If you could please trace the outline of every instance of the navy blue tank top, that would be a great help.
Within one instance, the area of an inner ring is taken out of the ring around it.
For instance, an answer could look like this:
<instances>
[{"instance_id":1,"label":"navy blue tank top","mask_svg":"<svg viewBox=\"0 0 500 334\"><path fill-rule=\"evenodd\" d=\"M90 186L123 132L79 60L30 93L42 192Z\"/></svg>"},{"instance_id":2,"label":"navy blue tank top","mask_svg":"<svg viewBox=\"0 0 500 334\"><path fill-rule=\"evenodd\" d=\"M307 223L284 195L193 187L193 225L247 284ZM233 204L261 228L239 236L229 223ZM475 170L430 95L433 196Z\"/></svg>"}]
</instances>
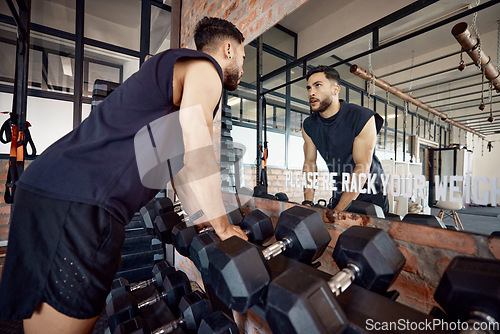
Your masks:
<instances>
[{"instance_id":1,"label":"navy blue tank top","mask_svg":"<svg viewBox=\"0 0 500 334\"><path fill-rule=\"evenodd\" d=\"M369 119L375 114L376 131L378 135L383 124L382 117L370 109L340 100L340 108L337 114L327 119L320 116L319 113L314 113L303 121L303 125L304 131L312 140L320 154L327 164L329 171L339 173L335 179L337 187L337 197L341 196L341 175L343 172L348 173L352 173L355 166L352 153L354 140L359 134ZM383 174L383 170L381 164L374 151L370 173L375 174ZM375 184L375 188L378 193L383 192L381 178L377 177Z\"/></svg>"},{"instance_id":2,"label":"navy blue tank top","mask_svg":"<svg viewBox=\"0 0 500 334\"><path fill-rule=\"evenodd\" d=\"M140 69L122 84L91 112L89 116L79 126L56 142L35 159L22 175L18 183L19 187L48 197L91 204L102 207L123 223L129 222L135 212L154 197L158 193L158 189L147 188L141 182L134 150L134 137L141 128L166 115L179 110L173 103L173 72L175 62L181 58L205 58L211 60L217 69L222 82L222 70L217 62L207 54L198 51L186 49L173 49L162 52L145 62Z\"/></svg>"}]
</instances>

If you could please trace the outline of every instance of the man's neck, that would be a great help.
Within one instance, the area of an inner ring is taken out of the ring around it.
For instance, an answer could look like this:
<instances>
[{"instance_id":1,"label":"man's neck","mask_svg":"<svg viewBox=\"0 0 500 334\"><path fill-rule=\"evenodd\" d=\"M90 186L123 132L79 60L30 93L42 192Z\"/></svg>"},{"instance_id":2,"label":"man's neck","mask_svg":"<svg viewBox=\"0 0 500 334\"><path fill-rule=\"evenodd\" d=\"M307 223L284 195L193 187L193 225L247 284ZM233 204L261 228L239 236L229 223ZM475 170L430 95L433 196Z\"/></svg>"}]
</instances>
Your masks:
<instances>
[{"instance_id":1,"label":"man's neck","mask_svg":"<svg viewBox=\"0 0 500 334\"><path fill-rule=\"evenodd\" d=\"M334 100L327 109L320 113L320 116L324 118L329 118L337 114L340 109L340 101L338 100Z\"/></svg>"}]
</instances>

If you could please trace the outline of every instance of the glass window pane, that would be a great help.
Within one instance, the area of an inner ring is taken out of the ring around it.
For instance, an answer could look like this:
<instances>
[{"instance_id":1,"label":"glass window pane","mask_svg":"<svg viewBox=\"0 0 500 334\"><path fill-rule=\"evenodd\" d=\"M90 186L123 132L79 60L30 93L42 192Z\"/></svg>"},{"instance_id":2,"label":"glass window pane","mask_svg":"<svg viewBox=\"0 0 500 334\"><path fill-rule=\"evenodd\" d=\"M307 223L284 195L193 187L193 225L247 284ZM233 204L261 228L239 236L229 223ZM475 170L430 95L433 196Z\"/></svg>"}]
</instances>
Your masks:
<instances>
[{"instance_id":1,"label":"glass window pane","mask_svg":"<svg viewBox=\"0 0 500 334\"><path fill-rule=\"evenodd\" d=\"M377 100L376 103L375 107L375 111L384 119L384 126L388 126L387 125L385 118L385 106L386 104L379 100Z\"/></svg>"},{"instance_id":2,"label":"glass window pane","mask_svg":"<svg viewBox=\"0 0 500 334\"><path fill-rule=\"evenodd\" d=\"M243 99L243 108L242 121L247 122L256 123L256 102L252 100Z\"/></svg>"},{"instance_id":3,"label":"glass window pane","mask_svg":"<svg viewBox=\"0 0 500 334\"><path fill-rule=\"evenodd\" d=\"M385 130L383 129L381 129L377 137L377 144L376 148L379 149L385 149Z\"/></svg>"},{"instance_id":4,"label":"glass window pane","mask_svg":"<svg viewBox=\"0 0 500 334\"><path fill-rule=\"evenodd\" d=\"M16 41L17 37L16 33L15 28L10 26L4 25L0 25L0 57L1 61L0 66L0 82L3 84L13 85L15 73L16 45Z\"/></svg>"},{"instance_id":5,"label":"glass window pane","mask_svg":"<svg viewBox=\"0 0 500 334\"><path fill-rule=\"evenodd\" d=\"M170 41L171 19L171 13L168 11L161 8L155 6L151 6L151 22L150 45L150 54L153 55L166 50L170 48Z\"/></svg>"},{"instance_id":6,"label":"glass window pane","mask_svg":"<svg viewBox=\"0 0 500 334\"><path fill-rule=\"evenodd\" d=\"M298 111L292 109L291 111L290 120L290 131L293 132L297 133L301 133L302 129L302 125L305 118L309 117L309 113Z\"/></svg>"},{"instance_id":7,"label":"glass window pane","mask_svg":"<svg viewBox=\"0 0 500 334\"><path fill-rule=\"evenodd\" d=\"M349 101L347 102L359 105L361 105L361 93L358 92L351 89L349 89L348 97Z\"/></svg>"},{"instance_id":8,"label":"glass window pane","mask_svg":"<svg viewBox=\"0 0 500 334\"><path fill-rule=\"evenodd\" d=\"M302 136L294 135L290 135L288 142L288 169L302 169L304 161L303 145L304 143Z\"/></svg>"},{"instance_id":9,"label":"glass window pane","mask_svg":"<svg viewBox=\"0 0 500 334\"><path fill-rule=\"evenodd\" d=\"M347 89L344 85L340 85L339 98L340 100L344 100L345 102L346 98L346 93Z\"/></svg>"},{"instance_id":10,"label":"glass window pane","mask_svg":"<svg viewBox=\"0 0 500 334\"><path fill-rule=\"evenodd\" d=\"M267 31L263 35L263 43L264 43L289 55L294 56L294 38L290 35L275 27L273 27Z\"/></svg>"},{"instance_id":11,"label":"glass window pane","mask_svg":"<svg viewBox=\"0 0 500 334\"><path fill-rule=\"evenodd\" d=\"M75 65L74 64L74 42L35 32L31 32L31 48L29 58L29 73L28 71L29 82L28 87L42 90L73 94Z\"/></svg>"},{"instance_id":12,"label":"glass window pane","mask_svg":"<svg viewBox=\"0 0 500 334\"><path fill-rule=\"evenodd\" d=\"M76 1L72 0L60 0L56 1L38 0L31 0L32 7L31 10L31 21L38 24L71 33L75 33L75 26L76 12L75 5Z\"/></svg>"},{"instance_id":13,"label":"glass window pane","mask_svg":"<svg viewBox=\"0 0 500 334\"><path fill-rule=\"evenodd\" d=\"M267 74L274 70L286 65L286 60L279 57L271 54L267 52L263 52L263 61L262 63L263 75ZM268 81L271 81L275 78L273 78Z\"/></svg>"},{"instance_id":14,"label":"glass window pane","mask_svg":"<svg viewBox=\"0 0 500 334\"><path fill-rule=\"evenodd\" d=\"M268 155L268 164L272 166L285 167L285 134L267 131L268 150L272 153Z\"/></svg>"},{"instance_id":15,"label":"glass window pane","mask_svg":"<svg viewBox=\"0 0 500 334\"><path fill-rule=\"evenodd\" d=\"M394 132L389 130L386 131L387 135L386 144L385 148L387 152L391 152L394 153L394 149L395 141Z\"/></svg>"},{"instance_id":16,"label":"glass window pane","mask_svg":"<svg viewBox=\"0 0 500 334\"><path fill-rule=\"evenodd\" d=\"M11 12L8 6L6 1L0 1L0 13L8 16L12 16Z\"/></svg>"},{"instance_id":17,"label":"glass window pane","mask_svg":"<svg viewBox=\"0 0 500 334\"><path fill-rule=\"evenodd\" d=\"M291 96L296 99L298 99L302 101L306 104L308 104L308 93L306 87L308 82L304 79L292 84L291 87ZM297 71L297 67L296 69L292 70L293 71Z\"/></svg>"},{"instance_id":18,"label":"glass window pane","mask_svg":"<svg viewBox=\"0 0 500 334\"><path fill-rule=\"evenodd\" d=\"M231 118L234 120L240 120L240 116L241 100L240 98L231 94L229 95L228 96L228 105L230 106L231 110Z\"/></svg>"},{"instance_id":19,"label":"glass window pane","mask_svg":"<svg viewBox=\"0 0 500 334\"><path fill-rule=\"evenodd\" d=\"M91 46L86 45L84 49L84 96L91 96L92 94L93 85L96 79L101 79L117 83L121 83L134 73L139 69L139 58L128 56Z\"/></svg>"},{"instance_id":20,"label":"glass window pane","mask_svg":"<svg viewBox=\"0 0 500 334\"><path fill-rule=\"evenodd\" d=\"M242 160L244 164L251 164L255 165L256 161L256 129L253 129L245 127L237 126L233 126L231 133L234 143L242 144L245 148L244 155Z\"/></svg>"},{"instance_id":21,"label":"glass window pane","mask_svg":"<svg viewBox=\"0 0 500 334\"><path fill-rule=\"evenodd\" d=\"M253 85L256 85L256 48L252 46L246 44L245 49L245 60L243 66L243 75L241 79L241 82Z\"/></svg>"},{"instance_id":22,"label":"glass window pane","mask_svg":"<svg viewBox=\"0 0 500 334\"><path fill-rule=\"evenodd\" d=\"M85 37L138 51L140 47L140 39L141 1L133 0L123 0L118 3L112 1L92 0L85 0Z\"/></svg>"},{"instance_id":23,"label":"glass window pane","mask_svg":"<svg viewBox=\"0 0 500 334\"><path fill-rule=\"evenodd\" d=\"M394 129L395 129L395 120L396 118L395 109L393 106L389 105L387 107L387 113L386 124L387 128Z\"/></svg>"}]
</instances>

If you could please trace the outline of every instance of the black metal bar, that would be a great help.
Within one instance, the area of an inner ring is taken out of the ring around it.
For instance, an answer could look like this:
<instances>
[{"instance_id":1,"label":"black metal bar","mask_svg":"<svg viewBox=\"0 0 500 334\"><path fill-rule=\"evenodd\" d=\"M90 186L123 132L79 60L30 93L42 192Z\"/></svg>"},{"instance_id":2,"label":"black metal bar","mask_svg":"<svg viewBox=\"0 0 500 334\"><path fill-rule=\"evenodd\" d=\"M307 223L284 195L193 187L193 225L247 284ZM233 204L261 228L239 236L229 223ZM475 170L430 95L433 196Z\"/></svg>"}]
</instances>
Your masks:
<instances>
[{"instance_id":1,"label":"black metal bar","mask_svg":"<svg viewBox=\"0 0 500 334\"><path fill-rule=\"evenodd\" d=\"M373 47L378 47L379 45L379 29L378 27L374 27L372 31L372 43Z\"/></svg>"},{"instance_id":2,"label":"black metal bar","mask_svg":"<svg viewBox=\"0 0 500 334\"><path fill-rule=\"evenodd\" d=\"M146 59L146 57L149 53L150 49L150 40L151 18L151 0L141 0L141 16L140 39L140 67Z\"/></svg>"},{"instance_id":3,"label":"black metal bar","mask_svg":"<svg viewBox=\"0 0 500 334\"><path fill-rule=\"evenodd\" d=\"M84 38L84 44L93 46L110 51L111 51L131 56L135 57L140 58L140 52L130 49L111 44L93 39L85 37Z\"/></svg>"},{"instance_id":4,"label":"black metal bar","mask_svg":"<svg viewBox=\"0 0 500 334\"><path fill-rule=\"evenodd\" d=\"M257 78L256 99L257 106L256 133L256 141L257 143L256 148L257 152L256 157L257 157L256 172L256 185L260 185L261 177L262 153L262 119L263 115L262 102L263 94L261 94L262 90L262 53L263 45L262 36L257 37L256 74Z\"/></svg>"},{"instance_id":5,"label":"black metal bar","mask_svg":"<svg viewBox=\"0 0 500 334\"><path fill-rule=\"evenodd\" d=\"M28 80L29 60L30 27L31 11L31 0L26 0L25 6L20 7L19 18L20 30L18 36L16 50L16 69L14 81L14 88L13 113L17 114L18 126L24 126L26 121L27 101Z\"/></svg>"},{"instance_id":6,"label":"black metal bar","mask_svg":"<svg viewBox=\"0 0 500 334\"><path fill-rule=\"evenodd\" d=\"M170 12L172 12L172 10L171 6L165 4L158 0L151 0L151 5L152 5L159 8L166 10Z\"/></svg>"},{"instance_id":7,"label":"black metal bar","mask_svg":"<svg viewBox=\"0 0 500 334\"><path fill-rule=\"evenodd\" d=\"M15 7L12 1L13 0L6 0L9 8L11 12L13 18L18 29L20 33L24 35L25 34L25 30L22 23L16 8Z\"/></svg>"},{"instance_id":8,"label":"black metal bar","mask_svg":"<svg viewBox=\"0 0 500 334\"><path fill-rule=\"evenodd\" d=\"M409 5L370 24L350 34L324 46L294 61L263 76L262 81L265 81L284 72L288 68L294 67L313 59L337 48L340 46L352 41L372 32L374 28L380 28L396 21L438 1L436 0L418 0Z\"/></svg>"},{"instance_id":9,"label":"black metal bar","mask_svg":"<svg viewBox=\"0 0 500 334\"><path fill-rule=\"evenodd\" d=\"M422 76L414 78L396 83L392 84L394 86L398 86L404 84L409 83L413 81L416 81L428 78L434 76L443 74L457 70L456 67L452 67L452 68L445 69L437 72L432 73ZM475 64L472 62L465 64L469 66Z\"/></svg>"},{"instance_id":10,"label":"black metal bar","mask_svg":"<svg viewBox=\"0 0 500 334\"><path fill-rule=\"evenodd\" d=\"M74 88L73 122L73 129L79 126L82 120L82 107L83 85L83 70L84 48L83 40L84 36L84 26L85 4L85 0L76 0L76 9L75 32L76 37L75 46L75 65Z\"/></svg>"},{"instance_id":11,"label":"black metal bar","mask_svg":"<svg viewBox=\"0 0 500 334\"><path fill-rule=\"evenodd\" d=\"M285 166L288 167L288 160L289 158L288 153L289 141L291 117L291 103L289 98L291 95L291 87L289 84L286 88L286 93L287 99L285 101L286 106L285 109ZM290 81L291 75L291 71L287 69L286 76L286 81Z\"/></svg>"},{"instance_id":12,"label":"black metal bar","mask_svg":"<svg viewBox=\"0 0 500 334\"><path fill-rule=\"evenodd\" d=\"M171 23L171 35L170 48L179 48L180 46L180 40L181 18L181 14L182 0L172 0Z\"/></svg>"},{"instance_id":13,"label":"black metal bar","mask_svg":"<svg viewBox=\"0 0 500 334\"><path fill-rule=\"evenodd\" d=\"M31 0L17 0L18 8L19 6L19 11L24 11L26 12L30 10L31 6Z\"/></svg>"}]
</instances>

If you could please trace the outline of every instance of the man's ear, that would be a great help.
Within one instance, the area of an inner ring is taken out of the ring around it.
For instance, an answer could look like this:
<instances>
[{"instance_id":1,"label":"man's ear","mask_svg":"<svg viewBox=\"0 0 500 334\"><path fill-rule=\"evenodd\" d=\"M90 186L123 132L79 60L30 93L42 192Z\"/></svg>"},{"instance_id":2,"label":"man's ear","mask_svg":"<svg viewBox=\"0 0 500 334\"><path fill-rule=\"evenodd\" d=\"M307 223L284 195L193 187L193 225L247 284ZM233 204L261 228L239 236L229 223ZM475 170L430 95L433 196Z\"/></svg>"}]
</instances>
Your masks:
<instances>
[{"instance_id":1,"label":"man's ear","mask_svg":"<svg viewBox=\"0 0 500 334\"><path fill-rule=\"evenodd\" d=\"M224 55L225 57L230 59L231 58L234 56L234 47L231 42L227 41L226 40L223 44Z\"/></svg>"}]
</instances>

